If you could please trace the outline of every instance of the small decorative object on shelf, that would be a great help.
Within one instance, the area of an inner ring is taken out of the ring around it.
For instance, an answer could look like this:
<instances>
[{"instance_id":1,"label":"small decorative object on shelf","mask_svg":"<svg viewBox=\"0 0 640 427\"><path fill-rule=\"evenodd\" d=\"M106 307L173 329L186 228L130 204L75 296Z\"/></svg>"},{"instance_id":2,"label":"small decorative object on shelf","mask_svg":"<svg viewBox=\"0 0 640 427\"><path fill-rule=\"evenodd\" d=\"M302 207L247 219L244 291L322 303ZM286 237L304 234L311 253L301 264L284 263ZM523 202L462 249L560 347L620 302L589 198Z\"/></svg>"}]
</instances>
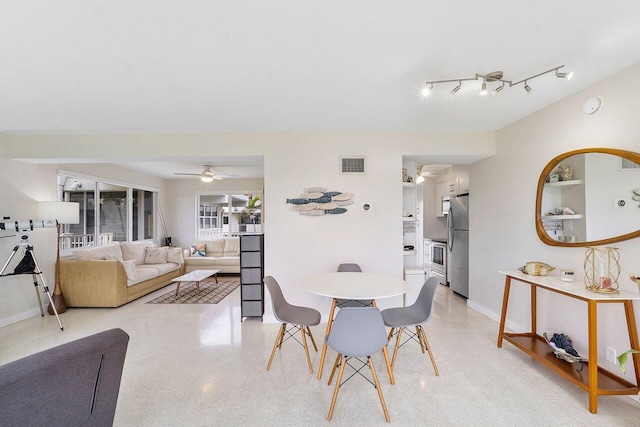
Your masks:
<instances>
[{"instance_id":1,"label":"small decorative object on shelf","mask_svg":"<svg viewBox=\"0 0 640 427\"><path fill-rule=\"evenodd\" d=\"M635 282L638 286L640 292L640 276L635 276L632 274L630 274L630 276L631 280Z\"/></svg>"},{"instance_id":2,"label":"small decorative object on shelf","mask_svg":"<svg viewBox=\"0 0 640 427\"><path fill-rule=\"evenodd\" d=\"M593 292L610 293L618 293L618 279L620 274L619 253L618 248L610 247L587 247L584 264L585 278L585 287Z\"/></svg>"},{"instance_id":3,"label":"small decorative object on shelf","mask_svg":"<svg viewBox=\"0 0 640 427\"><path fill-rule=\"evenodd\" d=\"M561 269L560 272L560 280L565 281L569 282L574 280L574 270L570 269Z\"/></svg>"},{"instance_id":4,"label":"small decorative object on shelf","mask_svg":"<svg viewBox=\"0 0 640 427\"><path fill-rule=\"evenodd\" d=\"M558 171L560 180L563 181L568 181L572 180L572 167L569 165L562 165L562 164L558 166Z\"/></svg>"},{"instance_id":5,"label":"small decorative object on shelf","mask_svg":"<svg viewBox=\"0 0 640 427\"><path fill-rule=\"evenodd\" d=\"M546 276L550 272L554 270L555 268L545 263L539 262L528 262L523 266L519 270L526 274L537 276Z\"/></svg>"},{"instance_id":6,"label":"small decorative object on shelf","mask_svg":"<svg viewBox=\"0 0 640 427\"><path fill-rule=\"evenodd\" d=\"M543 337L552 349L553 352L556 357L571 363L578 362L586 362L588 359L579 355L572 345L570 338L565 333L558 331L548 331L543 333ZM583 363L578 371L582 371Z\"/></svg>"}]
</instances>

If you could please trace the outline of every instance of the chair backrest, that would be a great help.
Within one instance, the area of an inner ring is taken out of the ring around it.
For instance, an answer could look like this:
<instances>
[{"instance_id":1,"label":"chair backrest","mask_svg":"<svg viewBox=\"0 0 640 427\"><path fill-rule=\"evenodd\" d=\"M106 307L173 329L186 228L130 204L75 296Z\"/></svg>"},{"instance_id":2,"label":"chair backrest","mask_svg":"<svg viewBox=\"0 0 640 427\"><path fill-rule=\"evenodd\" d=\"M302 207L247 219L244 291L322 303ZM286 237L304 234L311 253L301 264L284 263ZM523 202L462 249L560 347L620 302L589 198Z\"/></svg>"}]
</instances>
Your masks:
<instances>
[{"instance_id":1,"label":"chair backrest","mask_svg":"<svg viewBox=\"0 0 640 427\"><path fill-rule=\"evenodd\" d=\"M338 265L337 272L362 272L361 268L358 264L354 263L343 263Z\"/></svg>"},{"instance_id":2,"label":"chair backrest","mask_svg":"<svg viewBox=\"0 0 640 427\"><path fill-rule=\"evenodd\" d=\"M439 277L429 277L423 285L415 302L410 306L405 309L414 313L416 319L420 319L422 323L428 321L432 313L433 303L438 285L439 285Z\"/></svg>"},{"instance_id":3,"label":"chair backrest","mask_svg":"<svg viewBox=\"0 0 640 427\"><path fill-rule=\"evenodd\" d=\"M379 309L375 307L365 307L357 308L347 307L340 310L333 322L331 331L327 340L327 344L336 351L344 356L357 357L362 357L377 353L386 345L387 341L386 332L383 319Z\"/></svg>"},{"instance_id":4,"label":"chair backrest","mask_svg":"<svg viewBox=\"0 0 640 427\"><path fill-rule=\"evenodd\" d=\"M264 282L270 294L274 315L278 321L282 322L280 314L284 312L290 305L285 299L282 293L281 288L275 278L271 276L264 277Z\"/></svg>"}]
</instances>

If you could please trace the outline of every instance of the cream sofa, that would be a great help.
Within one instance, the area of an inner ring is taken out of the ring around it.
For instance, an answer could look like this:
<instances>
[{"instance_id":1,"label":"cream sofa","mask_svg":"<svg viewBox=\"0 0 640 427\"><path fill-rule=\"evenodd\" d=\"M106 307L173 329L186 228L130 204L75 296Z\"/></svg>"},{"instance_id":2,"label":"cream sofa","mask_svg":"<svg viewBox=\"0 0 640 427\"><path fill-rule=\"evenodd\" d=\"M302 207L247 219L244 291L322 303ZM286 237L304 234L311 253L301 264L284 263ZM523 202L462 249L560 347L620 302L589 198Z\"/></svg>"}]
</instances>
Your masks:
<instances>
[{"instance_id":1,"label":"cream sofa","mask_svg":"<svg viewBox=\"0 0 640 427\"><path fill-rule=\"evenodd\" d=\"M239 237L227 237L210 240L200 240L191 245L189 249L184 249L185 272L190 272L196 270L220 270L220 273L240 273Z\"/></svg>"},{"instance_id":2,"label":"cream sofa","mask_svg":"<svg viewBox=\"0 0 640 427\"><path fill-rule=\"evenodd\" d=\"M71 259L62 259L60 265L60 282L67 306L72 307L117 307L134 300L171 283L174 278L184 274L184 264L182 248L154 248L153 242L139 242L129 243L123 242L118 244L81 249L74 251Z\"/></svg>"}]
</instances>

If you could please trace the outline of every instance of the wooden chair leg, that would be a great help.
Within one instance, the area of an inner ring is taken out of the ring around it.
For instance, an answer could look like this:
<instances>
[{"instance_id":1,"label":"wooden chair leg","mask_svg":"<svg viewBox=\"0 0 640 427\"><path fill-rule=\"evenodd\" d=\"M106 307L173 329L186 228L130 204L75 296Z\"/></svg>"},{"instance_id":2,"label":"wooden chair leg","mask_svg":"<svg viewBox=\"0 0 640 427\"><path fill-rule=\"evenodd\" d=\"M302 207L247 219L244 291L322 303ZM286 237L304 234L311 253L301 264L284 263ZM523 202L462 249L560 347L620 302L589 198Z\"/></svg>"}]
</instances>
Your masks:
<instances>
[{"instance_id":1,"label":"wooden chair leg","mask_svg":"<svg viewBox=\"0 0 640 427\"><path fill-rule=\"evenodd\" d=\"M395 329L396 328L392 327L389 333L388 338L388 342L390 341L392 337L395 330Z\"/></svg>"},{"instance_id":2,"label":"wooden chair leg","mask_svg":"<svg viewBox=\"0 0 640 427\"><path fill-rule=\"evenodd\" d=\"M310 358L306 337L305 327L303 326L299 326L299 329L302 336L303 345L310 372L311 373L313 373L313 370Z\"/></svg>"},{"instance_id":3,"label":"wooden chair leg","mask_svg":"<svg viewBox=\"0 0 640 427\"><path fill-rule=\"evenodd\" d=\"M314 348L317 353L318 349L317 347L314 339L309 326L306 326L306 329L310 338Z\"/></svg>"},{"instance_id":4,"label":"wooden chair leg","mask_svg":"<svg viewBox=\"0 0 640 427\"><path fill-rule=\"evenodd\" d=\"M334 391L330 408L328 415L327 420L331 421L334 409L338 394L342 379L346 362L346 357L344 357L341 364L336 384Z\"/></svg>"},{"instance_id":5,"label":"wooden chair leg","mask_svg":"<svg viewBox=\"0 0 640 427\"><path fill-rule=\"evenodd\" d=\"M382 406L386 421L390 423L390 419L384 399L379 381L373 362L371 357L367 357L369 367L371 371L381 404Z\"/></svg>"},{"instance_id":6,"label":"wooden chair leg","mask_svg":"<svg viewBox=\"0 0 640 427\"><path fill-rule=\"evenodd\" d=\"M422 352L424 354L426 349L427 349L426 343L423 340L422 335L420 331L421 327L419 324L417 327L416 325L416 333L418 337Z\"/></svg>"},{"instance_id":7,"label":"wooden chair leg","mask_svg":"<svg viewBox=\"0 0 640 427\"><path fill-rule=\"evenodd\" d=\"M399 347L400 342L402 336L403 328L398 328L396 336L396 342L392 358L391 365L392 370L394 369L395 365L396 358Z\"/></svg>"},{"instance_id":8,"label":"wooden chair leg","mask_svg":"<svg viewBox=\"0 0 640 427\"><path fill-rule=\"evenodd\" d=\"M271 364L277 348L281 347L282 339L286 326L286 324L282 324L280 328L277 336L275 340L272 352L267 366L266 370L269 371Z\"/></svg>"},{"instance_id":9,"label":"wooden chair leg","mask_svg":"<svg viewBox=\"0 0 640 427\"><path fill-rule=\"evenodd\" d=\"M424 328L420 327L420 331L422 335L422 338L425 343L427 347L427 351L429 355L437 377L438 375L439 377L439 372L434 358L432 350L428 342L426 334L424 331Z\"/></svg>"},{"instance_id":10,"label":"wooden chair leg","mask_svg":"<svg viewBox=\"0 0 640 427\"><path fill-rule=\"evenodd\" d=\"M334 375L342 355L340 354L338 354L335 361L327 384L330 385L332 381L332 379Z\"/></svg>"},{"instance_id":11,"label":"wooden chair leg","mask_svg":"<svg viewBox=\"0 0 640 427\"><path fill-rule=\"evenodd\" d=\"M387 346L383 346L382 350L385 360L390 381L391 385L395 384L395 381L393 373L393 368L391 364L390 363L387 348Z\"/></svg>"}]
</instances>

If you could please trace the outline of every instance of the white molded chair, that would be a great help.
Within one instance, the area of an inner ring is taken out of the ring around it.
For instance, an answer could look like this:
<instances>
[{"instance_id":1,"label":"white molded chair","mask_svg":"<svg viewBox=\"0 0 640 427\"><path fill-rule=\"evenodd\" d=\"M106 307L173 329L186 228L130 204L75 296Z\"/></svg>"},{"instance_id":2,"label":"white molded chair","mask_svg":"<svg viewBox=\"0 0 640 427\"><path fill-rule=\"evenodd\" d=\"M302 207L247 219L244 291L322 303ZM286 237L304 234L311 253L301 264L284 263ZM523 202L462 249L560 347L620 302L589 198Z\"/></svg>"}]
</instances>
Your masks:
<instances>
[{"instance_id":1,"label":"white molded chair","mask_svg":"<svg viewBox=\"0 0 640 427\"><path fill-rule=\"evenodd\" d=\"M426 334L422 325L430 319L437 287L440 280L436 277L430 277L423 285L415 303L410 306L386 309L381 312L386 326L391 328L388 338L389 342L395 333L396 335L396 341L391 364L392 370L394 367L399 347L412 339L418 341L421 347L422 353L428 352L436 375L439 376L439 372L430 346L428 342ZM406 331L409 336L405 342L400 344L403 332ZM415 333L408 328L415 327Z\"/></svg>"},{"instance_id":2,"label":"white molded chair","mask_svg":"<svg viewBox=\"0 0 640 427\"><path fill-rule=\"evenodd\" d=\"M282 323L275 341L273 348L266 370L269 370L277 348L281 349L284 341L292 338L300 343L294 335L299 330L302 336L302 344L304 348L310 372L313 373L313 369L311 363L306 338L307 334L308 335L317 353L317 347L309 326L315 326L319 324L321 319L320 312L312 308L297 306L290 304L285 300L280 287L276 279L271 276L265 276L264 282L268 289L271 297L273 310L275 316L278 321ZM288 329L287 325L292 325ZM286 338L284 334L289 334Z\"/></svg>"}]
</instances>

